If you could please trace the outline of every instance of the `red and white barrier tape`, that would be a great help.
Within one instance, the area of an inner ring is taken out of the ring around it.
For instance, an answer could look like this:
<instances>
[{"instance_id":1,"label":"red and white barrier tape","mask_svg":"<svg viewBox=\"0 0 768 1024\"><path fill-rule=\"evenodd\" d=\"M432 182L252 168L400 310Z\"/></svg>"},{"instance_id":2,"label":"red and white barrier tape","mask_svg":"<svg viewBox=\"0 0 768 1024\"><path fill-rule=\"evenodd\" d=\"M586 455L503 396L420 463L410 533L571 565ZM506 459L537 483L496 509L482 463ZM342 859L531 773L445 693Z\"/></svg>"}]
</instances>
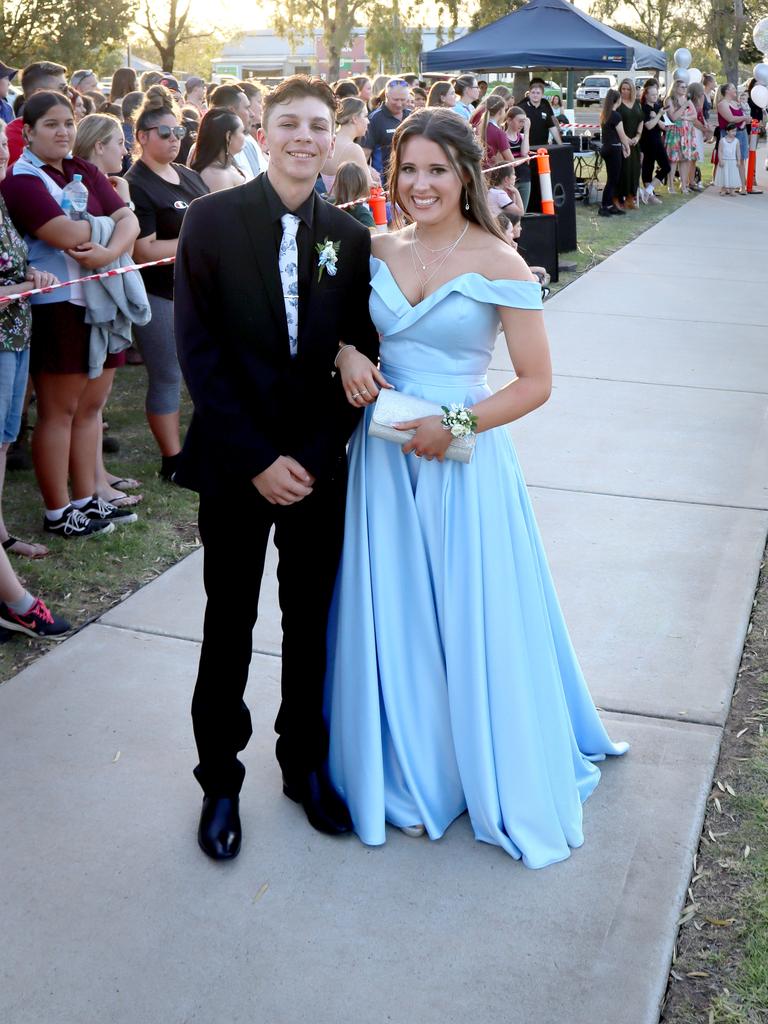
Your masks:
<instances>
[{"instance_id":1,"label":"red and white barrier tape","mask_svg":"<svg viewBox=\"0 0 768 1024\"><path fill-rule=\"evenodd\" d=\"M71 287L75 285L104 279L157 266L169 265L175 263L175 257L167 257L159 260L130 265L102 272L40 288L31 289L12 295L0 296L0 308L5 304L15 301L26 299L38 295L47 294L60 288ZM495 165L482 171L485 174L503 167L513 167L537 158L535 153L508 163ZM336 206L337 209L345 209L368 202L371 197L364 197ZM388 194L384 192L379 198L387 198Z\"/></svg>"},{"instance_id":2,"label":"red and white barrier tape","mask_svg":"<svg viewBox=\"0 0 768 1024\"><path fill-rule=\"evenodd\" d=\"M130 265L102 272L40 288L28 290L17 294L0 297L0 304L28 298L37 295L49 293L60 288L73 286L80 283L95 281L117 276L151 267L171 264L175 262L175 257L168 257L158 260L136 265Z\"/></svg>"}]
</instances>

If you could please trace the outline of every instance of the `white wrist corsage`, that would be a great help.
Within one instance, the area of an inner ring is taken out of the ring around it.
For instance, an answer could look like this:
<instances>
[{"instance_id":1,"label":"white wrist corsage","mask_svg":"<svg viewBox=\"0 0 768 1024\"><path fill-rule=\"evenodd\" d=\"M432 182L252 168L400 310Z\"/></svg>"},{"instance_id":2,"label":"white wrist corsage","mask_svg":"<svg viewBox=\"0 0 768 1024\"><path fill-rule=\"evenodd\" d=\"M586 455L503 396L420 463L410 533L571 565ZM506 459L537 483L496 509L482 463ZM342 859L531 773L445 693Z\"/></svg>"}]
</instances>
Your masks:
<instances>
[{"instance_id":1,"label":"white wrist corsage","mask_svg":"<svg viewBox=\"0 0 768 1024\"><path fill-rule=\"evenodd\" d=\"M337 261L341 243L332 241L327 238L322 242L316 244L316 251L318 255L318 283L321 279L323 271L325 268L330 276L335 276L337 272Z\"/></svg>"},{"instance_id":2,"label":"white wrist corsage","mask_svg":"<svg viewBox=\"0 0 768 1024\"><path fill-rule=\"evenodd\" d=\"M454 403L449 406L442 406L443 416L441 423L442 427L449 432L456 438L463 438L476 433L478 424L478 417L464 406Z\"/></svg>"}]
</instances>

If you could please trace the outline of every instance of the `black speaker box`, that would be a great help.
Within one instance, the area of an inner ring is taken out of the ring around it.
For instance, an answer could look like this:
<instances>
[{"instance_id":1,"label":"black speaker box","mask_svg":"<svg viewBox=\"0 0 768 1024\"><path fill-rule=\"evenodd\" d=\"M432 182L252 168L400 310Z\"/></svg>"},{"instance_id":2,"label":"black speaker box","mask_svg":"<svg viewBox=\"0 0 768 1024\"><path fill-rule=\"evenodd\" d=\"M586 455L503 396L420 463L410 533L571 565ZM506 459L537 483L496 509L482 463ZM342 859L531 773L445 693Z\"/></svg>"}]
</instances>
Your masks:
<instances>
[{"instance_id":1,"label":"black speaker box","mask_svg":"<svg viewBox=\"0 0 768 1024\"><path fill-rule=\"evenodd\" d=\"M551 182L558 226L558 252L569 252L577 249L577 240L575 198L574 151L570 144L545 146L549 154ZM541 195L537 164L535 159L530 162L531 172L531 192L528 208L531 212L541 212Z\"/></svg>"},{"instance_id":2,"label":"black speaker box","mask_svg":"<svg viewBox=\"0 0 768 1024\"><path fill-rule=\"evenodd\" d=\"M526 213L522 219L520 236L518 240L518 250L520 254L529 265L544 267L550 275L553 282L558 282L558 222L556 216L533 213Z\"/></svg>"}]
</instances>

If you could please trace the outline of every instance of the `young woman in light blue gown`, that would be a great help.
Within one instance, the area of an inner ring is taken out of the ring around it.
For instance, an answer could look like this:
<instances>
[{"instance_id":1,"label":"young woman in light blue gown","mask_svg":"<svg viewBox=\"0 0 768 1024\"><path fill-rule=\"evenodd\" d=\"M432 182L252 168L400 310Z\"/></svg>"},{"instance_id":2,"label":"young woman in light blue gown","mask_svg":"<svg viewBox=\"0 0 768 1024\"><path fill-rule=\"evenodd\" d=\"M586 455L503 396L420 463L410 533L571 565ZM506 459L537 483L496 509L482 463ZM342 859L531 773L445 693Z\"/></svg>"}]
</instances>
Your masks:
<instances>
[{"instance_id":1,"label":"young woman in light blue gown","mask_svg":"<svg viewBox=\"0 0 768 1024\"><path fill-rule=\"evenodd\" d=\"M626 752L627 745L610 741L589 694L565 626L520 468L505 426L546 402L551 390L551 371L539 286L518 254L504 241L488 209L481 174L482 154L467 123L449 111L421 110L406 118L394 138L390 193L408 222L402 230L374 238L371 314L381 336L380 369L348 346L337 360L351 404L370 406L351 443L345 541L330 629L327 693L331 777L348 803L356 833L367 845L383 844L386 823L438 840L455 818L467 810L477 840L498 845L533 868L563 860L583 842L582 804L600 781L596 761ZM401 425L417 431L403 446L368 435L374 398L386 385L441 405L462 404L478 416L476 449L470 464L443 459L451 438L438 415ZM518 378L493 395L485 380L500 322Z\"/></svg>"}]
</instances>

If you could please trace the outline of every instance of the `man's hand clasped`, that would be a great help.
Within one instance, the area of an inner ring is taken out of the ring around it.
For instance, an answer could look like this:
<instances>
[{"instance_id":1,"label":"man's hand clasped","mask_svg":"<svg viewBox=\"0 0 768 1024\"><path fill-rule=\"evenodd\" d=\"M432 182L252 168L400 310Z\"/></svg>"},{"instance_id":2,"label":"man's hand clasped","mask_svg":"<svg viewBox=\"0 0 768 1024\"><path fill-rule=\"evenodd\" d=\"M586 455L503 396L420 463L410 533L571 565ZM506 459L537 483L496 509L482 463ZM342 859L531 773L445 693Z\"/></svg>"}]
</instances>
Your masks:
<instances>
[{"instance_id":1,"label":"man's hand clasped","mask_svg":"<svg viewBox=\"0 0 768 1024\"><path fill-rule=\"evenodd\" d=\"M262 496L271 504L286 506L294 504L311 494L316 479L294 459L289 456L280 456L266 469L251 480L253 484Z\"/></svg>"}]
</instances>

